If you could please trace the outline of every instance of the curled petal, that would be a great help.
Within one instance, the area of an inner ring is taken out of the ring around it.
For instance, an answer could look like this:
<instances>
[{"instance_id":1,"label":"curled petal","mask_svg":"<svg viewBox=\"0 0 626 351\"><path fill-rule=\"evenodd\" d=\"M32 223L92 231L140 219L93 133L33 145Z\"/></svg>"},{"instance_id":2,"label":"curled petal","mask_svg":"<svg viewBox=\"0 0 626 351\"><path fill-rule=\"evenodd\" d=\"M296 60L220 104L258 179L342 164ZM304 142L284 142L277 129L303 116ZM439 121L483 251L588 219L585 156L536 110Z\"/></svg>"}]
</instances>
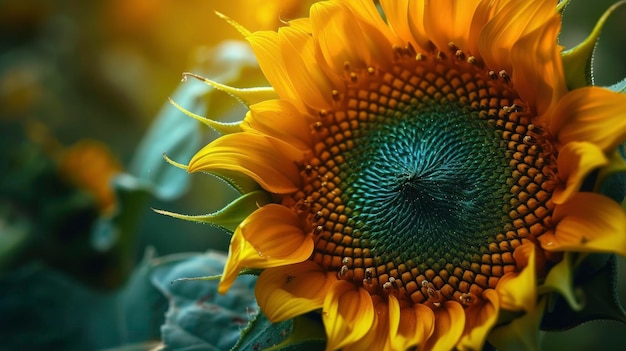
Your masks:
<instances>
[{"instance_id":1,"label":"curled petal","mask_svg":"<svg viewBox=\"0 0 626 351\"><path fill-rule=\"evenodd\" d=\"M390 337L393 350L406 350L412 347L424 344L434 331L435 320L435 316L432 309L422 304L415 304L411 306L405 306L401 307L397 298L393 295L389 295Z\"/></svg>"},{"instance_id":2,"label":"curled petal","mask_svg":"<svg viewBox=\"0 0 626 351\"><path fill-rule=\"evenodd\" d=\"M463 333L465 325L465 313L461 304L455 301L447 301L439 307L434 309L435 321L435 326L433 334L428 340L424 348L425 350L442 351L452 350L458 342Z\"/></svg>"},{"instance_id":3,"label":"curled petal","mask_svg":"<svg viewBox=\"0 0 626 351\"><path fill-rule=\"evenodd\" d=\"M473 304L466 308L465 312L466 316L466 322L464 334L457 345L458 350L482 350L488 334L491 329L497 321L499 312L499 297L497 292L491 288L483 292L482 299L480 299Z\"/></svg>"},{"instance_id":4,"label":"curled petal","mask_svg":"<svg viewBox=\"0 0 626 351\"><path fill-rule=\"evenodd\" d=\"M389 306L387 302L382 301L382 299L376 296L373 296L374 312L374 318L371 329L369 331L363 338L354 343L343 348L344 351L359 351L368 349L373 350L392 350L390 341L389 326L389 317L390 319L389 310Z\"/></svg>"},{"instance_id":5,"label":"curled petal","mask_svg":"<svg viewBox=\"0 0 626 351\"><path fill-rule=\"evenodd\" d=\"M555 13L545 24L519 40L513 47L511 52L512 74L512 79L521 98L535 109L535 113L542 114L565 94L566 90L562 61L560 55L560 47L555 45L561 26L561 17Z\"/></svg>"},{"instance_id":6,"label":"curled petal","mask_svg":"<svg viewBox=\"0 0 626 351\"><path fill-rule=\"evenodd\" d=\"M250 106L250 111L244 120L241 124L242 131L254 131L271 136L293 146L298 149L305 151L311 148L312 141L310 130L310 123L313 123L303 115L290 103L284 100L268 100L261 103Z\"/></svg>"},{"instance_id":7,"label":"curled petal","mask_svg":"<svg viewBox=\"0 0 626 351\"><path fill-rule=\"evenodd\" d=\"M553 215L553 221L557 223L554 230L546 233L539 237L542 248L552 251L599 252L606 252L626 255L626 215L620 205L605 196L596 193L583 192L575 194L567 201L555 208Z\"/></svg>"},{"instance_id":8,"label":"curled petal","mask_svg":"<svg viewBox=\"0 0 626 351\"><path fill-rule=\"evenodd\" d=\"M535 272L536 260L535 245L529 242L516 248L513 255L518 268L518 273L508 273L503 276L498 283L495 290L499 293L500 308L512 311L530 310L535 306L536 296L536 270Z\"/></svg>"},{"instance_id":9,"label":"curled petal","mask_svg":"<svg viewBox=\"0 0 626 351\"><path fill-rule=\"evenodd\" d=\"M309 258L313 250L314 244L311 235L305 235L302 230L299 217L287 207L275 204L268 204L255 211L238 226L233 235L230 243L228 259L219 286L219 293L225 293L230 287L242 268L266 268L286 265L303 262Z\"/></svg>"},{"instance_id":10,"label":"curled petal","mask_svg":"<svg viewBox=\"0 0 626 351\"><path fill-rule=\"evenodd\" d=\"M327 350L335 350L354 343L364 337L367 332L371 329L374 322L374 308L371 296L365 289L359 288L350 282L340 280L331 287L324 303L322 315L328 338L326 346Z\"/></svg>"},{"instance_id":11,"label":"curled petal","mask_svg":"<svg viewBox=\"0 0 626 351\"><path fill-rule=\"evenodd\" d=\"M311 9L311 19L313 30L317 37L317 43L324 59L337 75L342 75L345 69L344 63L348 63L351 69L365 69L371 66L385 65L392 62L392 52L390 39L384 35L386 24L377 27L365 21L376 21L373 15L366 18L357 18L354 12L346 8L347 4L329 1L315 3ZM367 9L360 9L355 11L369 13L376 10L372 2L368 2ZM389 50L378 50L385 47L390 48ZM378 21L383 22L379 15Z\"/></svg>"},{"instance_id":12,"label":"curled petal","mask_svg":"<svg viewBox=\"0 0 626 351\"><path fill-rule=\"evenodd\" d=\"M502 69L512 72L512 68L510 54L512 47L521 38L542 26L552 17L556 15L554 0L538 0L536 1L509 1L505 3L485 26L482 31L479 38L479 50L484 60L491 69Z\"/></svg>"},{"instance_id":13,"label":"curled petal","mask_svg":"<svg viewBox=\"0 0 626 351\"><path fill-rule=\"evenodd\" d=\"M606 152L613 150L626 139L626 94L619 94L603 88L593 87L587 87L574 90L566 94L548 113L547 117L551 133L556 136L557 140L563 145L573 141L588 141L596 145Z\"/></svg>"},{"instance_id":14,"label":"curled petal","mask_svg":"<svg viewBox=\"0 0 626 351\"><path fill-rule=\"evenodd\" d=\"M555 189L552 198L556 204L561 204L570 198L573 194L579 190L586 176L594 170L609 163L608 159L604 154L601 149L594 144L587 142L569 142L564 148L560 150L557 162L558 168L558 176L565 183Z\"/></svg>"},{"instance_id":15,"label":"curled petal","mask_svg":"<svg viewBox=\"0 0 626 351\"><path fill-rule=\"evenodd\" d=\"M220 170L240 172L252 178L267 191L274 193L288 193L296 191L301 180L299 172L294 162L303 157L303 153L295 148L290 146L284 142L260 134L246 133L236 133L223 136L212 142L196 153L191 159L187 168L188 172L206 171L219 174Z\"/></svg>"},{"instance_id":16,"label":"curled petal","mask_svg":"<svg viewBox=\"0 0 626 351\"><path fill-rule=\"evenodd\" d=\"M316 262L308 261L291 265L268 268L259 276L255 291L258 304L269 320L275 323L318 309L322 308L325 298L332 283L337 281L335 273L323 270Z\"/></svg>"}]
</instances>

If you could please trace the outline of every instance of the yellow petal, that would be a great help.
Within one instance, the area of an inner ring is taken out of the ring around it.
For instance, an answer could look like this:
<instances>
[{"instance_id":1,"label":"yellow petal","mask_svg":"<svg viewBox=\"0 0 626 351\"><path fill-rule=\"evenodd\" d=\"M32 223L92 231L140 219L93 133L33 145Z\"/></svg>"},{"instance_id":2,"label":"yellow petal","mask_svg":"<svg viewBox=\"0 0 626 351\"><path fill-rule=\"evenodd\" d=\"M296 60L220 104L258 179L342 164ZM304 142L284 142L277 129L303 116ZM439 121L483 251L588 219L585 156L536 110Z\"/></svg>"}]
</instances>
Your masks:
<instances>
[{"instance_id":1,"label":"yellow petal","mask_svg":"<svg viewBox=\"0 0 626 351\"><path fill-rule=\"evenodd\" d=\"M440 351L445 351L452 350L459 340L463 333L465 324L465 315L464 310L460 303L453 301L447 301L439 307L434 309L435 319L435 326L434 331L424 347L425 350Z\"/></svg>"},{"instance_id":2,"label":"yellow petal","mask_svg":"<svg viewBox=\"0 0 626 351\"><path fill-rule=\"evenodd\" d=\"M313 261L308 260L301 263L265 269L259 277L255 289L255 293L258 304L269 320L275 323L292 318L311 311L322 308L325 298L332 283L337 281L336 273L326 271Z\"/></svg>"},{"instance_id":3,"label":"yellow petal","mask_svg":"<svg viewBox=\"0 0 626 351\"><path fill-rule=\"evenodd\" d=\"M435 316L432 309L422 304L415 304L411 306L400 307L398 299L393 295L389 295L390 337L392 346L394 350L406 350L412 347L424 344L434 331L435 320Z\"/></svg>"},{"instance_id":4,"label":"yellow petal","mask_svg":"<svg viewBox=\"0 0 626 351\"><path fill-rule=\"evenodd\" d=\"M561 17L555 13L548 18L546 23L520 39L512 48L511 54L512 72L512 81L521 97L526 102L533 108L535 113L542 114L546 112L550 106L565 94L566 88L562 63L560 56L560 48L556 45L561 23Z\"/></svg>"},{"instance_id":5,"label":"yellow petal","mask_svg":"<svg viewBox=\"0 0 626 351\"><path fill-rule=\"evenodd\" d=\"M242 173L252 178L267 191L274 193L290 193L298 190L301 179L299 172L294 162L303 158L303 154L293 147L289 155L285 155L288 145L264 135L249 133L236 133L222 136L209 144L196 153L190 161L187 168L188 172L203 171L217 173L221 170L234 171ZM296 157L291 159L285 156Z\"/></svg>"},{"instance_id":6,"label":"yellow petal","mask_svg":"<svg viewBox=\"0 0 626 351\"><path fill-rule=\"evenodd\" d=\"M494 70L498 70L503 69L509 72L512 72L510 53L513 46L518 40L527 34L544 25L552 16L556 15L556 11L554 1L550 0L532 0L528 1L510 1L505 4L484 27L479 38L479 50L488 67Z\"/></svg>"},{"instance_id":7,"label":"yellow petal","mask_svg":"<svg viewBox=\"0 0 626 351\"><path fill-rule=\"evenodd\" d=\"M256 131L277 138L298 149L305 151L310 149L312 145L312 138L310 130L310 125L314 122L300 113L292 104L284 100L270 100L250 106L250 111L244 120L241 124L242 131Z\"/></svg>"},{"instance_id":8,"label":"yellow petal","mask_svg":"<svg viewBox=\"0 0 626 351\"><path fill-rule=\"evenodd\" d=\"M352 283L347 281L337 281L330 289L324 303L322 316L328 337L326 350L336 350L348 345L352 344L359 340L369 331L373 324L374 320L374 309L371 297L367 291L361 288L357 287Z\"/></svg>"},{"instance_id":9,"label":"yellow petal","mask_svg":"<svg viewBox=\"0 0 626 351\"><path fill-rule=\"evenodd\" d=\"M613 150L626 139L626 94L619 94L603 88L593 87L587 87L574 90L565 95L549 112L547 117L551 133L556 136L558 141L563 145L573 141L588 141L597 145L605 152Z\"/></svg>"},{"instance_id":10,"label":"yellow petal","mask_svg":"<svg viewBox=\"0 0 626 351\"><path fill-rule=\"evenodd\" d=\"M300 218L290 209L284 206L276 204L269 204L254 211L235 231L230 242L228 258L219 287L219 293L225 293L233 283L242 268L266 268L286 265L303 262L309 258L313 250L314 244L311 236L304 233L301 227Z\"/></svg>"},{"instance_id":11,"label":"yellow petal","mask_svg":"<svg viewBox=\"0 0 626 351\"><path fill-rule=\"evenodd\" d=\"M626 215L620 205L605 196L596 193L582 192L573 195L569 200L555 208L552 219L556 225L554 230L546 233L539 237L542 248L552 251L599 252L615 253L626 256Z\"/></svg>"},{"instance_id":12,"label":"yellow petal","mask_svg":"<svg viewBox=\"0 0 626 351\"><path fill-rule=\"evenodd\" d=\"M465 49L473 16L477 6L482 0L453 0L449 1L431 0L427 0L425 5L424 26L427 34L440 51L447 53L449 50L449 43L453 43L461 49Z\"/></svg>"},{"instance_id":13,"label":"yellow petal","mask_svg":"<svg viewBox=\"0 0 626 351\"><path fill-rule=\"evenodd\" d=\"M257 31L246 37L246 40L250 43L264 75L270 83L280 98L285 99L293 103L299 110L304 111L305 107L295 90L294 85L284 64L279 44L278 33L273 31Z\"/></svg>"},{"instance_id":14,"label":"yellow petal","mask_svg":"<svg viewBox=\"0 0 626 351\"><path fill-rule=\"evenodd\" d=\"M560 204L568 200L573 194L579 190L585 178L594 170L602 166L607 165L609 161L600 148L594 144L587 142L569 142L564 148L560 150L557 161L558 169L558 177L562 180L563 184L555 189L552 198L556 204Z\"/></svg>"},{"instance_id":15,"label":"yellow petal","mask_svg":"<svg viewBox=\"0 0 626 351\"><path fill-rule=\"evenodd\" d=\"M342 81L336 76L334 80L328 79L334 75L327 76L315 56L313 39L310 34L290 27L281 27L278 32L278 38L282 57L284 58L284 67L289 73L289 77L293 83L293 87L301 101L314 109L319 110L327 108L331 106L333 97L332 90L340 90L344 85Z\"/></svg>"},{"instance_id":16,"label":"yellow petal","mask_svg":"<svg viewBox=\"0 0 626 351\"><path fill-rule=\"evenodd\" d=\"M466 316L466 324L464 334L457 345L458 350L482 350L488 334L491 329L497 321L499 312L499 297L497 292L491 288L482 293L482 299L480 299L473 304L466 308L465 312Z\"/></svg>"},{"instance_id":17,"label":"yellow petal","mask_svg":"<svg viewBox=\"0 0 626 351\"><path fill-rule=\"evenodd\" d=\"M467 34L468 36L466 47L462 50L467 50L466 54L468 54L480 57L479 42L480 35L483 31L486 24L510 2L509 0L492 0L490 1L481 1L476 8L472 20L469 31Z\"/></svg>"},{"instance_id":18,"label":"yellow petal","mask_svg":"<svg viewBox=\"0 0 626 351\"><path fill-rule=\"evenodd\" d=\"M500 279L496 287L499 297L501 308L512 311L530 310L535 307L536 295L536 273L535 268L536 264L535 259L535 245L529 242L516 248L513 255L517 265L519 273L507 273Z\"/></svg>"},{"instance_id":19,"label":"yellow petal","mask_svg":"<svg viewBox=\"0 0 626 351\"><path fill-rule=\"evenodd\" d=\"M346 351L358 351L367 350L392 351L390 340L389 327L389 304L377 296L372 296L374 305L374 318L371 329L366 334L363 338L350 345L347 345L341 350Z\"/></svg>"},{"instance_id":20,"label":"yellow petal","mask_svg":"<svg viewBox=\"0 0 626 351\"><path fill-rule=\"evenodd\" d=\"M412 45L419 52L428 51L429 40L425 32L423 24L424 2L422 1L408 1L388 0L381 0L380 3L389 24L389 25L401 40Z\"/></svg>"},{"instance_id":21,"label":"yellow petal","mask_svg":"<svg viewBox=\"0 0 626 351\"><path fill-rule=\"evenodd\" d=\"M336 2L325 1L314 4L311 9L311 22L316 40L324 60L337 76L345 73L344 63L348 63L351 70L366 69L371 66L389 65L392 61L392 45L380 30L364 22L351 11L346 9L344 5Z\"/></svg>"}]
</instances>

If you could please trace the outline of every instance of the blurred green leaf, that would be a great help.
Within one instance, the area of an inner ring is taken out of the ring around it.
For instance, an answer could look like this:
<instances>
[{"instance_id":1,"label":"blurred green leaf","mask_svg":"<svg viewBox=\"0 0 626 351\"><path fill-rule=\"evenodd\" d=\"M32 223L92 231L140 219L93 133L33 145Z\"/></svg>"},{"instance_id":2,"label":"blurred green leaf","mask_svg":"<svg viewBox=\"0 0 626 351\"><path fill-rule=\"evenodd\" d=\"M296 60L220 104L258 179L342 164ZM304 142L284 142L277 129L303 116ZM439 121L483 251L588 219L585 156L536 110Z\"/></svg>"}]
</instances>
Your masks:
<instances>
[{"instance_id":1,"label":"blurred green leaf","mask_svg":"<svg viewBox=\"0 0 626 351\"><path fill-rule=\"evenodd\" d=\"M164 200L170 200L176 198L186 191L189 185L189 176L185 171L174 167L165 162L162 155L165 153L174 160L187 160L197 151L201 142L201 134L200 123L194 119L185 117L178 109L167 102L158 114L155 120L141 142L129 168L130 173L153 184L155 195ZM179 86L173 95L173 99L194 113L202 114L206 112L207 104L201 97L208 92L211 88L198 81L190 81Z\"/></svg>"},{"instance_id":2,"label":"blurred green leaf","mask_svg":"<svg viewBox=\"0 0 626 351\"><path fill-rule=\"evenodd\" d=\"M7 203L0 202L0 274L9 263L13 261L29 243L31 236L31 224L26 220L16 215L14 209Z\"/></svg>"},{"instance_id":3,"label":"blurred green leaf","mask_svg":"<svg viewBox=\"0 0 626 351\"><path fill-rule=\"evenodd\" d=\"M156 267L152 279L153 283L169 300L169 308L166 314L165 324L161 327L164 350L228 350L236 343L240 336L241 330L248 322L251 316L256 312L257 308L253 290L256 280L255 276L240 276L226 294L222 295L217 292L218 281L183 281L173 282L177 279L222 274L226 257L223 253L211 252L202 255L197 255L173 266Z\"/></svg>"}]
</instances>

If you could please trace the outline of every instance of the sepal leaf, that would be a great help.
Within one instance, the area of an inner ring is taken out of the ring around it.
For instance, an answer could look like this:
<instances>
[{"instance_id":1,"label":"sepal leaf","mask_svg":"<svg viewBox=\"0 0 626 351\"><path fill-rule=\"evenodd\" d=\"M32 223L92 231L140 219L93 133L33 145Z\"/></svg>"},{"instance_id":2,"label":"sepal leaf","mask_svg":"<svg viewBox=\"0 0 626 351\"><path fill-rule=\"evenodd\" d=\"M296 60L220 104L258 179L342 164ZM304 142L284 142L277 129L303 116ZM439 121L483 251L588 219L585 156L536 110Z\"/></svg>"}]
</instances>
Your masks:
<instances>
[{"instance_id":1,"label":"sepal leaf","mask_svg":"<svg viewBox=\"0 0 626 351\"><path fill-rule=\"evenodd\" d=\"M180 219L214 225L222 228L232 233L241 222L250 214L261 206L270 202L269 195L263 191L255 191L243 195L236 199L219 211L209 214L193 216L175 213L163 210L154 209L158 213Z\"/></svg>"},{"instance_id":2,"label":"sepal leaf","mask_svg":"<svg viewBox=\"0 0 626 351\"><path fill-rule=\"evenodd\" d=\"M565 73L567 85L570 90L594 84L592 61L595 47L605 23L609 16L620 6L626 4L626 1L620 1L612 6L603 14L590 34L584 41L573 48L563 52L561 55Z\"/></svg>"}]
</instances>

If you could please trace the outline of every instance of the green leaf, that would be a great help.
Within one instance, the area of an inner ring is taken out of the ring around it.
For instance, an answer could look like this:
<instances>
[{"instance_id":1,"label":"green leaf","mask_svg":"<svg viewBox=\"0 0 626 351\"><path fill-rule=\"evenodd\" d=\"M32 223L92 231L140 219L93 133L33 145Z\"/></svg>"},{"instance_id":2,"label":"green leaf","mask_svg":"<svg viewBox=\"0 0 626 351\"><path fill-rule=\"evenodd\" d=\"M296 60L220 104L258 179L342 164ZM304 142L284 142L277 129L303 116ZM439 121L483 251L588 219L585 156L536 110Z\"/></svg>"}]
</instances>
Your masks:
<instances>
[{"instance_id":1,"label":"green leaf","mask_svg":"<svg viewBox=\"0 0 626 351\"><path fill-rule=\"evenodd\" d=\"M180 214L162 210L154 210L158 213L174 217L180 219L202 223L205 223L218 226L232 233L244 219L261 206L267 204L270 200L269 195L263 191L255 191L241 196L222 209L211 214L193 216Z\"/></svg>"},{"instance_id":2,"label":"green leaf","mask_svg":"<svg viewBox=\"0 0 626 351\"><path fill-rule=\"evenodd\" d=\"M239 338L242 329L248 322L257 309L253 291L256 280L256 276L242 276L237 279L226 295L220 295L217 290L219 281L175 281L180 278L217 275L221 273L226 259L225 255L215 252L210 252L206 254L194 256L173 266L156 267L152 279L153 283L169 300L169 308L166 314L166 320L161 329L164 346L164 350L229 350Z\"/></svg>"},{"instance_id":3,"label":"green leaf","mask_svg":"<svg viewBox=\"0 0 626 351\"><path fill-rule=\"evenodd\" d=\"M625 4L625 2L619 2L610 7L602 16L598 21L589 36L581 43L575 47L563 52L561 55L566 78L567 85L570 90L594 84L593 77L593 73L592 60L595 47L605 23L609 16L620 6Z\"/></svg>"},{"instance_id":4,"label":"green leaf","mask_svg":"<svg viewBox=\"0 0 626 351\"><path fill-rule=\"evenodd\" d=\"M4 269L15 259L19 256L32 239L31 235L32 227L30 223L24 218L17 215L17 211L7 203L0 202L0 220L4 222L0 226L0 276Z\"/></svg>"},{"instance_id":5,"label":"green leaf","mask_svg":"<svg viewBox=\"0 0 626 351\"><path fill-rule=\"evenodd\" d=\"M242 333L241 339L237 343L231 350L232 351L262 350L269 351L316 351L325 349L325 335L321 320L317 314L309 314L275 324L270 322L263 313L259 312Z\"/></svg>"},{"instance_id":6,"label":"green leaf","mask_svg":"<svg viewBox=\"0 0 626 351\"><path fill-rule=\"evenodd\" d=\"M156 196L164 200L173 200L185 192L189 185L189 178L187 173L170 165L163 160L162 154L166 153L175 160L190 159L200 146L202 136L199 122L191 118L184 117L176 107L166 103L158 114L155 120L141 142L131 163L129 169L130 173L151 183ZM207 104L201 97L211 89L198 81L191 81L180 86L173 95L173 99L195 113L202 114L206 112Z\"/></svg>"},{"instance_id":7,"label":"green leaf","mask_svg":"<svg viewBox=\"0 0 626 351\"><path fill-rule=\"evenodd\" d=\"M582 308L579 312L572 310L567 302L560 296L555 294L551 295L551 300L541 324L541 329L547 331L564 330L569 329L591 320L602 319L613 320L626 323L626 313L621 305L617 294L616 275L616 260L615 255L601 254L589 254L578 267L574 279L574 285L579 294L579 300L582 304Z\"/></svg>"}]
</instances>

